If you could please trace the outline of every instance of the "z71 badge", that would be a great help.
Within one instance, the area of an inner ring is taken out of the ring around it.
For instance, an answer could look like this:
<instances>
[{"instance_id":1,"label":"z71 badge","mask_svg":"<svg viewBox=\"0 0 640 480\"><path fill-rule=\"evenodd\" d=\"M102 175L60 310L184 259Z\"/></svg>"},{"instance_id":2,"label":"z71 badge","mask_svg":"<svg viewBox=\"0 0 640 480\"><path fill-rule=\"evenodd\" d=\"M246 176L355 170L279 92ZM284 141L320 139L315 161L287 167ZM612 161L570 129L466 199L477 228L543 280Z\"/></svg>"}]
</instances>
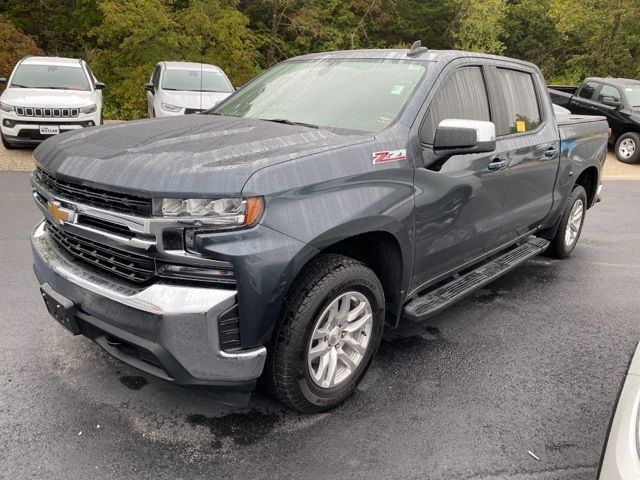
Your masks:
<instances>
[{"instance_id":1,"label":"z71 badge","mask_svg":"<svg viewBox=\"0 0 640 480\"><path fill-rule=\"evenodd\" d=\"M405 160L406 158L406 152L405 148L400 150L382 151L373 153L373 164L380 164L390 162Z\"/></svg>"}]
</instances>

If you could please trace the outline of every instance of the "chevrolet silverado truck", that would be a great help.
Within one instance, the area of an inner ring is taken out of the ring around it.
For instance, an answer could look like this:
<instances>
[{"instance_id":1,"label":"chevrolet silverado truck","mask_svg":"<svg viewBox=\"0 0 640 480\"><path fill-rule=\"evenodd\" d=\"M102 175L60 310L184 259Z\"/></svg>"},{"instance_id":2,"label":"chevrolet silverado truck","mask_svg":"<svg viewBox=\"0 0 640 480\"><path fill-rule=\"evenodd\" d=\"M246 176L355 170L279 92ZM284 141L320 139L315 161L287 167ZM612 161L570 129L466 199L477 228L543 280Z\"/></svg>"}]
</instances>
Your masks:
<instances>
[{"instance_id":1,"label":"chevrolet silverado truck","mask_svg":"<svg viewBox=\"0 0 640 480\"><path fill-rule=\"evenodd\" d=\"M640 81L636 80L609 77L605 78L590 77L586 79L579 87L557 86L549 86L549 92L553 102L558 105L569 109L572 113L586 115L601 115L606 117L612 132L610 142L618 160L624 163L640 163Z\"/></svg>"},{"instance_id":2,"label":"chevrolet silverado truck","mask_svg":"<svg viewBox=\"0 0 640 480\"><path fill-rule=\"evenodd\" d=\"M375 356L384 328L427 318L544 250L558 258L568 257L578 242L587 210L598 201L609 130L604 117L555 116L544 80L537 66L508 58L455 51L432 51L416 45L410 49L330 52L297 57L276 65L204 114L136 121L66 133L47 140L34 151L33 195L45 218L32 232L34 268L49 313L71 332L92 339L113 356L148 373L176 383L248 391L261 376L279 401L302 412L319 412L339 404L351 394Z\"/></svg>"}]
</instances>

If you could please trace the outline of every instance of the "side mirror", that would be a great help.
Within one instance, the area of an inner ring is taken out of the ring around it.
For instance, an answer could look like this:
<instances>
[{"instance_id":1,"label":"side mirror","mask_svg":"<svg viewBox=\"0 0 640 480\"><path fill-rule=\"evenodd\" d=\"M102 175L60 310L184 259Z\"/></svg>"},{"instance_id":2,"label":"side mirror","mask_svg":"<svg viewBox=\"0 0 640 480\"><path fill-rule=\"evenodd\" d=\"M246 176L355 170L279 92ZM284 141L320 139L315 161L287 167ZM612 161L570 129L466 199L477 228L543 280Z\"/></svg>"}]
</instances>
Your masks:
<instances>
[{"instance_id":1,"label":"side mirror","mask_svg":"<svg viewBox=\"0 0 640 480\"><path fill-rule=\"evenodd\" d=\"M7 78L3 77L0 77L0 85L3 85L7 83Z\"/></svg>"},{"instance_id":2,"label":"side mirror","mask_svg":"<svg viewBox=\"0 0 640 480\"><path fill-rule=\"evenodd\" d=\"M155 91L153 84L154 83L148 82L143 85L145 89L146 90L152 93L152 94L156 92Z\"/></svg>"},{"instance_id":3,"label":"side mirror","mask_svg":"<svg viewBox=\"0 0 640 480\"><path fill-rule=\"evenodd\" d=\"M620 108L621 106L621 102L618 102L620 101L614 99L614 97L613 97L606 96L601 98L601 103L608 106L616 108Z\"/></svg>"},{"instance_id":4,"label":"side mirror","mask_svg":"<svg viewBox=\"0 0 640 480\"><path fill-rule=\"evenodd\" d=\"M103 82L96 81L95 84L95 89L98 90L104 90L106 86Z\"/></svg>"},{"instance_id":5,"label":"side mirror","mask_svg":"<svg viewBox=\"0 0 640 480\"><path fill-rule=\"evenodd\" d=\"M496 137L494 122L458 119L446 119L441 121L435 133L433 144L434 152L440 157L464 154L491 152L495 150L496 146Z\"/></svg>"}]
</instances>

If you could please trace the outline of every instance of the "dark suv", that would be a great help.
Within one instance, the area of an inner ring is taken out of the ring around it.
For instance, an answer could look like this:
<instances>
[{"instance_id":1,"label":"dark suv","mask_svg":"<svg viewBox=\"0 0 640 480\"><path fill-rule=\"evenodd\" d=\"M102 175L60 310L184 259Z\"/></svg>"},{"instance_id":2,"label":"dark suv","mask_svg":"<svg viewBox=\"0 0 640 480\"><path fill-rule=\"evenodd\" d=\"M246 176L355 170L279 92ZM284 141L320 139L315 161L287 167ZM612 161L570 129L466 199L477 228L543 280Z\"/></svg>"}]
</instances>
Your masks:
<instances>
[{"instance_id":1,"label":"dark suv","mask_svg":"<svg viewBox=\"0 0 640 480\"><path fill-rule=\"evenodd\" d=\"M612 131L610 142L614 145L616 157L623 163L638 163L640 159L640 81L636 80L609 77L605 78L590 77L586 79L580 87L551 86L549 90L552 100L556 104L569 109L572 113L586 115L601 115L605 116Z\"/></svg>"}]
</instances>

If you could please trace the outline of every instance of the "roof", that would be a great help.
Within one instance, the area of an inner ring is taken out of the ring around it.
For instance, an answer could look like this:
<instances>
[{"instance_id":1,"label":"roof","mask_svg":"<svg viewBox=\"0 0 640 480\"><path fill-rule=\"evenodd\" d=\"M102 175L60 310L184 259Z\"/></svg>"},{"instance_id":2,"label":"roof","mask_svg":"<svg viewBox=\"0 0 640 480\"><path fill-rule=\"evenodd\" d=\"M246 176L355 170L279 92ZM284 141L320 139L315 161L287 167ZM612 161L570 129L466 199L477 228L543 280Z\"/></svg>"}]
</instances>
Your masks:
<instances>
[{"instance_id":1,"label":"roof","mask_svg":"<svg viewBox=\"0 0 640 480\"><path fill-rule=\"evenodd\" d=\"M584 80L587 81L594 81L598 82L607 83L620 86L640 86L640 80L632 79L619 78L609 77L589 77Z\"/></svg>"},{"instance_id":2,"label":"roof","mask_svg":"<svg viewBox=\"0 0 640 480\"><path fill-rule=\"evenodd\" d=\"M221 69L214 65L202 63L192 62L170 61L164 61L160 63L163 63L167 69L184 70L201 70L199 69L208 70L221 71Z\"/></svg>"},{"instance_id":3,"label":"roof","mask_svg":"<svg viewBox=\"0 0 640 480\"><path fill-rule=\"evenodd\" d=\"M75 67L81 67L82 65L81 60L72 58L58 57L32 56L30 56L22 59L20 63L27 65L55 65Z\"/></svg>"},{"instance_id":4,"label":"roof","mask_svg":"<svg viewBox=\"0 0 640 480\"><path fill-rule=\"evenodd\" d=\"M336 59L381 59L436 62L442 60L450 61L456 58L465 57L483 58L489 60L499 60L513 62L534 67L534 65L528 62L512 58L482 53L456 50L432 50L424 48L420 51L416 52L409 56L410 49L375 49L349 50L315 53L295 57L289 60L298 60L302 59L309 60Z\"/></svg>"}]
</instances>

